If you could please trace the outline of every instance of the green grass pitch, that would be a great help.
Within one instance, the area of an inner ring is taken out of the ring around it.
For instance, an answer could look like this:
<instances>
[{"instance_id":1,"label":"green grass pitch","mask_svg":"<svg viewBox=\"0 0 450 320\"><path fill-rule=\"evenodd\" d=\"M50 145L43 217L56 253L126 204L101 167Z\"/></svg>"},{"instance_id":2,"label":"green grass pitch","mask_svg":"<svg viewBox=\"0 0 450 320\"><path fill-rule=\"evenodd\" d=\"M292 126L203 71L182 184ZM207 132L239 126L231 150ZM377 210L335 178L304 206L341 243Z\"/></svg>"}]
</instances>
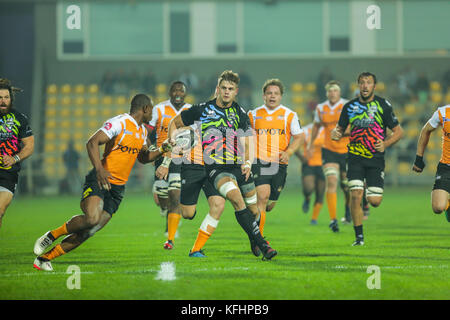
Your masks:
<instances>
[{"instance_id":1,"label":"green grass pitch","mask_svg":"<svg viewBox=\"0 0 450 320\"><path fill-rule=\"evenodd\" d=\"M79 197L17 197L10 205L0 230L0 299L114 299L239 300L272 299L276 300L309 299L449 299L450 291L450 225L443 215L433 215L430 205L430 188L386 188L383 202L380 208L371 208L370 218L364 223L366 246L353 248L354 233L352 225L340 225L341 231L336 235L328 229L329 220L326 204L322 209L317 226L309 225L310 216L301 212L303 197L300 190L286 188L274 210L267 214L265 235L279 254L271 261L263 261L251 254L247 237L236 221L232 207L228 204L216 231L205 246L206 259L189 258L188 253L194 242L200 225L207 211L207 204L202 194L198 207L198 214L194 220L183 220L179 230L180 236L175 242L175 248L171 251L164 250L164 221L149 194L126 194L119 210L107 226L77 249L53 261L54 273L35 270L32 266L35 257L32 251L35 240L45 232L60 225L79 212ZM172 281L156 280L162 262L174 262L176 279ZM71 264L80 268L80 289L68 289L67 284L70 275L65 272ZM380 289L369 289L367 283L374 274L366 271L371 264L379 267ZM343 198L339 193L338 204L339 219L343 213Z\"/></svg>"}]
</instances>

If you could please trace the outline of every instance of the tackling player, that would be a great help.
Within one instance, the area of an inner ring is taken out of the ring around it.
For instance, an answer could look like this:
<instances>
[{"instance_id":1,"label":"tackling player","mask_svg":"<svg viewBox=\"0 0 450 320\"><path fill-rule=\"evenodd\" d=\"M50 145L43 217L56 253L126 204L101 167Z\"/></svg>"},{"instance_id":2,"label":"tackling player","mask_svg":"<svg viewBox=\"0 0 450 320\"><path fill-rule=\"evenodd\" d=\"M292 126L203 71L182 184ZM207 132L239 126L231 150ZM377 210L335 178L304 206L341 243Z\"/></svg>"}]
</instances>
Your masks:
<instances>
[{"instance_id":1,"label":"tackling player","mask_svg":"<svg viewBox=\"0 0 450 320\"><path fill-rule=\"evenodd\" d=\"M450 222L450 204L449 200L450 186L450 124L448 120L450 117L450 105L445 105L437 109L422 129L418 140L417 147L416 158L412 170L421 174L425 166L423 159L424 154L428 144L431 133L437 129L440 125L442 128L442 150L441 157L436 170L435 181L431 195L431 202L433 213L440 214L444 211L448 222Z\"/></svg>"},{"instance_id":2,"label":"tackling player","mask_svg":"<svg viewBox=\"0 0 450 320\"><path fill-rule=\"evenodd\" d=\"M384 159L385 149L396 143L403 135L403 130L393 111L391 104L385 99L374 94L377 80L375 74L364 72L359 75L357 80L360 92L360 96L346 103L341 113L338 124L331 134L332 139L338 141L342 138L345 129L350 125L350 141L348 145L348 169L347 173L350 193L350 207L356 239L352 246L364 245L363 224L363 213L361 205L366 181L367 189L367 200L373 207L377 207L381 204L383 196L385 160ZM387 128L392 129L392 134L387 136Z\"/></svg>"},{"instance_id":3,"label":"tackling player","mask_svg":"<svg viewBox=\"0 0 450 320\"><path fill-rule=\"evenodd\" d=\"M300 125L297 114L285 106L281 104L284 91L284 87L282 83L279 79L268 79L262 87L264 104L248 113L251 126L256 131L257 147L256 163L252 167L252 171L257 193L257 205L260 213L259 222L260 231L263 236L264 227L266 218L266 213L272 210L276 203L285 184L286 180L288 161L291 155L300 147L304 140L303 131Z\"/></svg>"},{"instance_id":4,"label":"tackling player","mask_svg":"<svg viewBox=\"0 0 450 320\"><path fill-rule=\"evenodd\" d=\"M34 267L40 270L52 271L53 269L50 261L76 248L106 225L118 209L123 197L127 180L136 160L142 163L152 162L171 147L165 142L157 151L150 152L147 148L147 130L143 124L151 120L153 104L150 98L143 94L138 94L132 98L129 115L126 113L107 120L104 124L87 142L87 151L93 168L86 176L80 207L84 214L74 216L60 227L46 233L35 241L34 252L38 257L34 260ZM63 241L44 254L45 250L57 239L64 235L68 235ZM100 159L100 145L105 145L103 159Z\"/></svg>"}]
</instances>

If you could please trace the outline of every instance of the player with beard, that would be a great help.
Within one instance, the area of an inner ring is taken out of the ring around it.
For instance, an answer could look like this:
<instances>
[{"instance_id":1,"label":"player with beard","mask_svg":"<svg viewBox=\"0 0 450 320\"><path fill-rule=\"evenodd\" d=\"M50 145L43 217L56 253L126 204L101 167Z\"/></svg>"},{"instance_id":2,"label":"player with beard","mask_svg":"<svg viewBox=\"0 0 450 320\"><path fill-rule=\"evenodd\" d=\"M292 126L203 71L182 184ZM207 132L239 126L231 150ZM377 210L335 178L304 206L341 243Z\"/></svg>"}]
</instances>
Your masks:
<instances>
[{"instance_id":1,"label":"player with beard","mask_svg":"<svg viewBox=\"0 0 450 320\"><path fill-rule=\"evenodd\" d=\"M16 188L21 167L21 162L32 155L34 148L34 137L27 118L24 114L14 109L14 96L16 91L21 91L21 89L13 87L8 79L0 79L0 125L1 129L0 134L0 228L2 224L2 219L7 209L13 198Z\"/></svg>"},{"instance_id":2,"label":"player with beard","mask_svg":"<svg viewBox=\"0 0 450 320\"><path fill-rule=\"evenodd\" d=\"M181 210L179 205L181 182L181 162L182 156L168 152L163 157L155 162L155 180L153 188L153 192L157 194L160 207L163 213L167 212L166 216L167 240L164 244L164 249L171 250L174 244L174 240L178 227L181 216ZM175 81L170 85L169 92L170 99L162 102L155 106L153 110L152 120L149 124L156 134L156 146L160 147L163 142L167 139L168 128L171 120L182 111L188 109L191 105L184 102L186 94L186 87L184 83L180 81Z\"/></svg>"},{"instance_id":3,"label":"player with beard","mask_svg":"<svg viewBox=\"0 0 450 320\"><path fill-rule=\"evenodd\" d=\"M356 238L353 246L364 245L363 224L363 213L361 205L366 181L367 189L367 201L374 207L378 207L381 203L383 196L385 160L384 159L385 149L396 143L403 135L403 131L390 103L385 99L375 95L376 76L368 72L364 72L359 75L357 80L360 92L359 97L347 102L344 106L337 125L330 135L332 139L338 141L342 138L345 129L350 125L350 140L348 146L348 165L347 174L350 193L350 207ZM387 136L387 128L393 131L391 135Z\"/></svg>"}]
</instances>

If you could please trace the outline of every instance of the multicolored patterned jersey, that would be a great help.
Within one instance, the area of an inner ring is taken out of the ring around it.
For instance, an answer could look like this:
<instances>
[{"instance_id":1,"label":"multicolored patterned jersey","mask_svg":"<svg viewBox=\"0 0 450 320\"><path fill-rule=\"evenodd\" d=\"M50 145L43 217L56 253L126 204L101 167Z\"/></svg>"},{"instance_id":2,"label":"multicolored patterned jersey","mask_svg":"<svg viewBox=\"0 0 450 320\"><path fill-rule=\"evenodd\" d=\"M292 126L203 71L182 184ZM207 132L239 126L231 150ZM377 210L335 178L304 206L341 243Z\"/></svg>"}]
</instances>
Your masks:
<instances>
[{"instance_id":1,"label":"multicolored patterned jersey","mask_svg":"<svg viewBox=\"0 0 450 320\"><path fill-rule=\"evenodd\" d=\"M4 115L0 115L0 156L7 155L12 156L20 152L21 148L21 139L32 136L33 134L32 130L29 124L28 119L25 115L15 110L11 110L10 112ZM0 169L5 170L9 172L16 172L20 171L20 162L10 167L5 168L0 165Z\"/></svg>"},{"instance_id":2,"label":"multicolored patterned jersey","mask_svg":"<svg viewBox=\"0 0 450 320\"><path fill-rule=\"evenodd\" d=\"M243 163L243 147L239 141L239 137L253 135L249 119L245 111L237 103L233 102L231 106L227 108L222 108L217 105L215 99L205 103L194 105L187 110L181 112L181 118L184 124L188 126L198 123L201 127L203 158L205 166L217 164L224 165L235 165Z\"/></svg>"},{"instance_id":3,"label":"multicolored patterned jersey","mask_svg":"<svg viewBox=\"0 0 450 320\"><path fill-rule=\"evenodd\" d=\"M350 134L350 140L348 146L348 150L349 154L355 155L366 158L377 158L384 157L384 152L380 152L375 149L375 144L377 140L385 140L387 127L391 129L400 124L394 113L391 104L386 100L375 95L373 101L366 103L361 103L358 98L351 100L344 105L338 124L341 127L345 129L350 124L351 133Z\"/></svg>"},{"instance_id":4,"label":"multicolored patterned jersey","mask_svg":"<svg viewBox=\"0 0 450 320\"><path fill-rule=\"evenodd\" d=\"M431 117L428 122L433 128L437 128L438 126L442 126L442 154L439 162L446 164L450 164L450 104L438 108Z\"/></svg>"}]
</instances>

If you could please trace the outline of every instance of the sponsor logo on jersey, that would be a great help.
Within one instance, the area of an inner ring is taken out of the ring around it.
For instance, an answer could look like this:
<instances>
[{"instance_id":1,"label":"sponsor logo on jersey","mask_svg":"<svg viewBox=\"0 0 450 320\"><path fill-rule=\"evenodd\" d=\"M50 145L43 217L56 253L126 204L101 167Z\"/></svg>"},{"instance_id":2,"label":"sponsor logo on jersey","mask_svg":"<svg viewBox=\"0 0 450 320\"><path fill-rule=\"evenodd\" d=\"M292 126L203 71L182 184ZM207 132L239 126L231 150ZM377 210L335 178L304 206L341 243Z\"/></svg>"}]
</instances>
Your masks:
<instances>
[{"instance_id":1,"label":"sponsor logo on jersey","mask_svg":"<svg viewBox=\"0 0 450 320\"><path fill-rule=\"evenodd\" d=\"M110 130L112 128L112 124L110 122L106 122L108 123L105 123L104 127L106 130Z\"/></svg>"}]
</instances>

